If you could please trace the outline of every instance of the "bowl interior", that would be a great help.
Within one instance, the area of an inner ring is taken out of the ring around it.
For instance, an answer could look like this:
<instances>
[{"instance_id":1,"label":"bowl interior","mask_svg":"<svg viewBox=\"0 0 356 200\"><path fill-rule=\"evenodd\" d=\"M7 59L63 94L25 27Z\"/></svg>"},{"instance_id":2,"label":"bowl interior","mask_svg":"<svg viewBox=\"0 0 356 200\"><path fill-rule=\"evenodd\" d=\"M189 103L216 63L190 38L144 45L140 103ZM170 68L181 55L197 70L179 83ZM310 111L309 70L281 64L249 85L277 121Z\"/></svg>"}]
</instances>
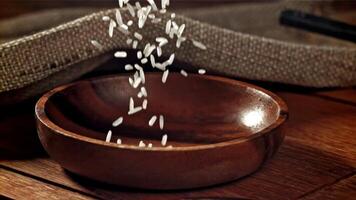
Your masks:
<instances>
[{"instance_id":1,"label":"bowl interior","mask_svg":"<svg viewBox=\"0 0 356 200\"><path fill-rule=\"evenodd\" d=\"M112 141L115 142L119 137L124 144L137 145L141 139L146 143L151 143L155 146L160 146L162 134L168 134L168 145L179 146L188 146L200 144L211 144L248 136L257 133L273 124L279 117L280 109L276 100L266 93L249 85L236 81L228 79L202 75L191 75L184 77L179 74L171 73L164 85L161 80L162 75L155 73L146 74L145 88L148 94L147 98L148 104L147 109L132 115L128 115L130 97L134 98L135 106L140 106L144 98L136 97L141 88L133 89L128 80L128 76L113 76L78 82L68 86L50 96L45 106L45 112L49 119L58 126L64 129L77 134L105 141L107 131L112 130L113 134ZM147 123L153 115L164 115L164 129L160 130L158 120L151 128ZM112 122L120 116L124 118L123 123L117 127L112 127Z\"/></svg>"}]
</instances>

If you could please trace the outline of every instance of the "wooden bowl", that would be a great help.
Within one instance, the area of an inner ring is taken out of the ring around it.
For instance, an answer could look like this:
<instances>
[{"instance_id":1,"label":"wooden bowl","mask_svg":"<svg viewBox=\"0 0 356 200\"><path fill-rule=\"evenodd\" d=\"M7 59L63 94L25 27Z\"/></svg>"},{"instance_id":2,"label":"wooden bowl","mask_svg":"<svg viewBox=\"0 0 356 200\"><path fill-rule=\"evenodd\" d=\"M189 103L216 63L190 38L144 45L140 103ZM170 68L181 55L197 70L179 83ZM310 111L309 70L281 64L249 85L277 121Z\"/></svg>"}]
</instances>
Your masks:
<instances>
[{"instance_id":1,"label":"wooden bowl","mask_svg":"<svg viewBox=\"0 0 356 200\"><path fill-rule=\"evenodd\" d=\"M284 123L288 116L286 104L274 94L261 88L245 83L221 77L191 74L187 77L174 73L170 74L165 85L161 81L162 74L147 73L145 86L148 93L148 109L128 116L129 97L135 97L135 105L143 101L137 97L138 89L131 88L126 75L104 77L78 82L56 88L46 94L37 102L35 111L37 119L38 132L41 142L49 155L64 168L74 173L103 182L124 186L149 189L178 189L202 187L234 180L247 175L255 171L276 152L283 140L284 135L280 130L280 125ZM151 115L161 115L165 118L164 130L160 130L157 122L153 127L147 126ZM168 134L168 142L173 148L163 147L160 142L163 134ZM123 124L114 128L111 123L120 116L124 117ZM104 142L109 129L113 130L112 143ZM139 140L153 144L153 148L138 147ZM114 143L118 137L123 141L122 145Z\"/></svg>"}]
</instances>

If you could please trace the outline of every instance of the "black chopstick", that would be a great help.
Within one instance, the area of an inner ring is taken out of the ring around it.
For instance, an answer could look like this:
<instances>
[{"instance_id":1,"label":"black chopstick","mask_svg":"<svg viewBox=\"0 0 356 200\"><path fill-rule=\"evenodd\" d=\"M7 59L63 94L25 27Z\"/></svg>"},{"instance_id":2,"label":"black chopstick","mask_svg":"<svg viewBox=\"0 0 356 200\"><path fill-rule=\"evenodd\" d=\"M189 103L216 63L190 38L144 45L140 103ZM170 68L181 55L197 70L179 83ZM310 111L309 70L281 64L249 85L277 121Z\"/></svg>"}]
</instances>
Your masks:
<instances>
[{"instance_id":1,"label":"black chopstick","mask_svg":"<svg viewBox=\"0 0 356 200\"><path fill-rule=\"evenodd\" d=\"M280 24L289 26L318 33L335 37L341 39L356 42L356 26L345 23L331 19L310 14L295 10L285 10L281 12L279 20Z\"/></svg>"}]
</instances>

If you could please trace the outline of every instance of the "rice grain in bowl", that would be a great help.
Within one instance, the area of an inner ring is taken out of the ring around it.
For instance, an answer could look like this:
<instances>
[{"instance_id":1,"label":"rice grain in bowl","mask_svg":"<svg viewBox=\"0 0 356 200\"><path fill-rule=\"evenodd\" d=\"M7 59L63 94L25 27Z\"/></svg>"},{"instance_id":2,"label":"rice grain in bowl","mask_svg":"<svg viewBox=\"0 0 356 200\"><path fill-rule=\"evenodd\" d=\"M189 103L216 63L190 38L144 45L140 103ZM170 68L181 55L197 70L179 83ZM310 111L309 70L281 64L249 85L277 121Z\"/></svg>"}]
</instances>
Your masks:
<instances>
[{"instance_id":1,"label":"rice grain in bowl","mask_svg":"<svg viewBox=\"0 0 356 200\"><path fill-rule=\"evenodd\" d=\"M145 87L148 92L146 97L149 102L147 108L133 115L128 115L129 97L134 97L141 88L132 88L125 75L103 77L74 83L56 88L42 96L36 105L36 113L39 137L48 154L64 168L74 173L103 182L124 186L149 189L176 189L193 188L213 185L237 179L255 171L276 152L282 141L284 136L280 128L287 118L288 112L285 103L273 93L249 84L221 77L191 74L186 77L178 73L170 73L168 82L162 84L162 73L147 73ZM118 127L113 127L109 139L113 142L104 142L107 138L107 129L120 115L123 119ZM135 104L145 100L135 97ZM152 120L153 115L156 119Z\"/></svg>"}]
</instances>

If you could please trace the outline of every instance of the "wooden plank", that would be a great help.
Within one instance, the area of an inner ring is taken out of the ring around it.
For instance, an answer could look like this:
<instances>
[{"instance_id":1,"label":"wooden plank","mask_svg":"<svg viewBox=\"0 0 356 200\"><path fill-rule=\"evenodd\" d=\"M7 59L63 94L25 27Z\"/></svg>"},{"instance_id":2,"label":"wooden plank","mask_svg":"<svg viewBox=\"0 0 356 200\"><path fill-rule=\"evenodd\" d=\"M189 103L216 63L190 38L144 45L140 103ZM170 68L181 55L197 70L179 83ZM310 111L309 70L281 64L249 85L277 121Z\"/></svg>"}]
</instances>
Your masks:
<instances>
[{"instance_id":1,"label":"wooden plank","mask_svg":"<svg viewBox=\"0 0 356 200\"><path fill-rule=\"evenodd\" d=\"M326 200L340 200L338 199L347 200L354 200L356 197L356 175L351 176L351 177L341 180L338 182L334 184L324 188L321 190L306 196L301 199L308 200L317 200L321 199Z\"/></svg>"},{"instance_id":2,"label":"wooden plank","mask_svg":"<svg viewBox=\"0 0 356 200\"><path fill-rule=\"evenodd\" d=\"M356 107L351 105L331 101L317 97L298 94L286 93L278 93L287 102L290 112L290 118L284 130L291 140L297 141L305 145L313 148L317 148L321 151L333 154L350 166L356 167L356 141L356 137L354 137L356 130L355 124L356 120Z\"/></svg>"},{"instance_id":3,"label":"wooden plank","mask_svg":"<svg viewBox=\"0 0 356 200\"><path fill-rule=\"evenodd\" d=\"M87 196L78 193L63 189L59 187L41 182L36 180L13 172L0 168L0 194L8 198L17 199L52 199L56 200L65 199L94 199Z\"/></svg>"}]
</instances>

